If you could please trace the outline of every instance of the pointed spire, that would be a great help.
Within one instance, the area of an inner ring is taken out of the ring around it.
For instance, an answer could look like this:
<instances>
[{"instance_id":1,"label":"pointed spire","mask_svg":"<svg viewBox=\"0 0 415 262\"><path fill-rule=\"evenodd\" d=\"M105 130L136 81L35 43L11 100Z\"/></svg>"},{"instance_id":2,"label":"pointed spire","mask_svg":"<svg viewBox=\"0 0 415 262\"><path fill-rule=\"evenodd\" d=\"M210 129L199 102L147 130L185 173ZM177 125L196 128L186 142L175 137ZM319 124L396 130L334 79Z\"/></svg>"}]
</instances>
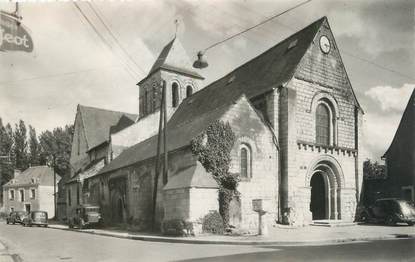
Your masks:
<instances>
[{"instance_id":1,"label":"pointed spire","mask_svg":"<svg viewBox=\"0 0 415 262\"><path fill-rule=\"evenodd\" d=\"M176 35L163 49L152 67L149 74L151 74L157 70L161 68L169 70L175 71L193 76L202 79L204 78L196 72L193 71L191 62L185 50Z\"/></svg>"}]
</instances>

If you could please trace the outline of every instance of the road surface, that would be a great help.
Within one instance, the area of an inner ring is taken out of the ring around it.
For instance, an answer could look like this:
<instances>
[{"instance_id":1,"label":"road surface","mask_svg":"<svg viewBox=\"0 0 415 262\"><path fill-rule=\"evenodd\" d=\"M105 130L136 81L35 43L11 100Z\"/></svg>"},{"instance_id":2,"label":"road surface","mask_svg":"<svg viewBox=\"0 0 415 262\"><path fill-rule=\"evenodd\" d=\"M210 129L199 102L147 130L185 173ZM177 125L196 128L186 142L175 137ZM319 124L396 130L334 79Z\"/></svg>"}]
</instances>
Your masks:
<instances>
[{"instance_id":1,"label":"road surface","mask_svg":"<svg viewBox=\"0 0 415 262\"><path fill-rule=\"evenodd\" d=\"M6 225L0 221L0 241L9 247L9 254L18 254L25 262L50 261L86 261L90 262L95 261L109 262L121 261L125 262L132 261L257 261L383 261L415 261L415 239L404 239L319 246L246 246L224 245L208 245L150 242L124 239L80 233L75 231L65 231L47 228L26 228L19 225Z\"/></svg>"}]
</instances>

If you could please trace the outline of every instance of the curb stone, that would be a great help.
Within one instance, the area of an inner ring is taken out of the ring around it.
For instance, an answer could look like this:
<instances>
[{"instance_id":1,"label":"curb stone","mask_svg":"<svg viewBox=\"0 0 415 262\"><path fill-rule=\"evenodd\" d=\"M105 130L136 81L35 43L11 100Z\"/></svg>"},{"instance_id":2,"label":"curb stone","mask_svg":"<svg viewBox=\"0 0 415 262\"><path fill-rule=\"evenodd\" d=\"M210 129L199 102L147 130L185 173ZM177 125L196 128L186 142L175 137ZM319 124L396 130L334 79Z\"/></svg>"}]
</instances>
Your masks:
<instances>
[{"instance_id":1,"label":"curb stone","mask_svg":"<svg viewBox=\"0 0 415 262\"><path fill-rule=\"evenodd\" d=\"M177 238L167 237L130 235L129 233L116 233L98 232L91 230L86 231L52 226L48 228L60 230L71 231L76 232L102 236L113 237L123 239L138 240L142 241L155 242L180 243L189 244L209 244L232 245L284 245L288 246L301 245L326 244L346 243L350 242L363 241L387 240L398 239L411 238L415 238L415 234L409 234L389 235L373 237L355 237L332 239L313 240L293 241L258 240L214 240L192 239Z\"/></svg>"}]
</instances>

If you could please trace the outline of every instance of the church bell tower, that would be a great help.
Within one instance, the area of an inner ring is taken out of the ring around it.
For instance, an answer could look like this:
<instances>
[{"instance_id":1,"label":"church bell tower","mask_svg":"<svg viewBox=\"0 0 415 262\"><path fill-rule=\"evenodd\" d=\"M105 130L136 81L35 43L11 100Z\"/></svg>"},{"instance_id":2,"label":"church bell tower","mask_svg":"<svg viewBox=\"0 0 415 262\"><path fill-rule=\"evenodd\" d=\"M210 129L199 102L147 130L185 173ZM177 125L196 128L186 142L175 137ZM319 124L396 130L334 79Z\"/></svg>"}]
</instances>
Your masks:
<instances>
[{"instance_id":1,"label":"church bell tower","mask_svg":"<svg viewBox=\"0 0 415 262\"><path fill-rule=\"evenodd\" d=\"M205 79L193 69L191 62L178 38L174 37L163 49L151 69L148 75L137 84L139 87L139 117L142 118L155 113L159 112L162 92L161 91L161 84L162 80L166 81L166 92L167 116L170 117L184 99L190 96L201 89L202 81Z\"/></svg>"}]
</instances>

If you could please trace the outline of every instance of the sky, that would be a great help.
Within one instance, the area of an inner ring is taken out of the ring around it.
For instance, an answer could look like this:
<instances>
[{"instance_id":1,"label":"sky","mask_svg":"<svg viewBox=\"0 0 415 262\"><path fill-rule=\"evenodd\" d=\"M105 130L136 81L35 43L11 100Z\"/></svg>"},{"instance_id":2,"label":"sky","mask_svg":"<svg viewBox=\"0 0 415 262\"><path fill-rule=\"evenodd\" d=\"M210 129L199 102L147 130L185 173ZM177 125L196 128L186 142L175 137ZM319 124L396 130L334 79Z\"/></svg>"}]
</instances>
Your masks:
<instances>
[{"instance_id":1,"label":"sky","mask_svg":"<svg viewBox=\"0 0 415 262\"><path fill-rule=\"evenodd\" d=\"M298 4L302 0L258 0L181 0L151 1L140 1L56 2L24 2L20 4L23 25L29 29L35 47L33 53L17 52L0 52L0 116L4 122L16 123L20 119L35 127L38 132L73 123L77 104L133 113L138 113L138 89L136 85L148 72L162 48L174 37L176 30L175 20L180 21L176 33L192 61L196 56L197 51L255 24L271 16ZM366 157L379 160L390 144L410 95L415 86L415 1L409 0L349 0L343 1L314 0L234 39L209 50L206 54L210 66L200 71L208 84L268 49L295 32L325 15L328 19L357 98L364 110L364 145ZM13 11L14 3L0 1L0 10Z\"/></svg>"}]
</instances>

